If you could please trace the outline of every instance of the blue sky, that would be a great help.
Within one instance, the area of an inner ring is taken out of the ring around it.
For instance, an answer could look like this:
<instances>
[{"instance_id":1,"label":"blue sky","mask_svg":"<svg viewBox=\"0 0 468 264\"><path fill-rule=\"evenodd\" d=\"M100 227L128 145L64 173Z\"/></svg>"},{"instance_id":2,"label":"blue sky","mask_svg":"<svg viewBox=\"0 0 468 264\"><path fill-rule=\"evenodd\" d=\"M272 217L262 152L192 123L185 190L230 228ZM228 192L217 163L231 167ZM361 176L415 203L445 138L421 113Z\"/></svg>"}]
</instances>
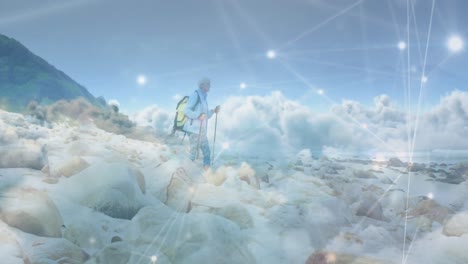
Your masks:
<instances>
[{"instance_id":1,"label":"blue sky","mask_svg":"<svg viewBox=\"0 0 468 264\"><path fill-rule=\"evenodd\" d=\"M267 95L278 89L289 98L300 102L317 110L325 110L344 99L356 100L366 105L372 104L375 96L386 93L400 106L417 104L422 74L426 71L427 83L422 84L422 108L437 104L441 97L456 89L465 91L468 78L465 74L468 63L466 51L454 52L446 48L449 37L457 36L464 40L468 34L468 19L464 13L468 8L468 2L461 0L436 1L432 13L432 1L412 0L306 0L284 1L257 0L137 1L108 0L36 1L31 0L13 1L2 0L0 4L0 33L14 38L86 87L94 95L118 100L124 110L135 111L153 103L170 110L174 105L174 94L187 94L194 90L199 79L206 76L212 79L211 104L222 104L230 95ZM266 55L268 50L276 51L276 58L270 60ZM136 80L142 74L148 82L140 86ZM397 44L402 41L408 46L400 51ZM326 96L315 93L322 88ZM246 83L246 89L240 89L240 83ZM409 87L405 82L409 77L412 81ZM410 21L408 38L407 23L408 17Z\"/></svg>"}]
</instances>

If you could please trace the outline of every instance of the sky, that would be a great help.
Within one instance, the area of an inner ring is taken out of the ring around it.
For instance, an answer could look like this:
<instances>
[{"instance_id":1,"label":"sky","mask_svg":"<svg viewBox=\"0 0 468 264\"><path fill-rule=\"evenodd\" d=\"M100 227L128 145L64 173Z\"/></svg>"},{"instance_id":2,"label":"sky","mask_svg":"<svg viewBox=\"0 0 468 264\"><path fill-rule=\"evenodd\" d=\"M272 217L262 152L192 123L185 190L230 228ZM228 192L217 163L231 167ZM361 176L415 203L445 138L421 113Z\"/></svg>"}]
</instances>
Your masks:
<instances>
[{"instance_id":1,"label":"sky","mask_svg":"<svg viewBox=\"0 0 468 264\"><path fill-rule=\"evenodd\" d=\"M87 88L92 94L119 101L121 108L132 113L152 104L168 109L174 108L177 98L196 90L198 80L204 77L211 78L210 104L222 104L231 96L267 96L279 90L284 96L318 111L327 111L344 100L354 100L366 105L373 105L375 97L384 94L390 96L395 104L410 110L419 104L422 109L428 109L454 90L466 91L468 61L464 41L468 34L468 19L464 13L468 8L468 2L461 0L297 0L291 1L269 0L201 0L171 1L145 0L134 1L112 0L76 0L64 1L48 0L40 1L30 0L12 1L0 0L0 33L16 39L37 54ZM452 39L452 48L447 44Z\"/></svg>"}]
</instances>

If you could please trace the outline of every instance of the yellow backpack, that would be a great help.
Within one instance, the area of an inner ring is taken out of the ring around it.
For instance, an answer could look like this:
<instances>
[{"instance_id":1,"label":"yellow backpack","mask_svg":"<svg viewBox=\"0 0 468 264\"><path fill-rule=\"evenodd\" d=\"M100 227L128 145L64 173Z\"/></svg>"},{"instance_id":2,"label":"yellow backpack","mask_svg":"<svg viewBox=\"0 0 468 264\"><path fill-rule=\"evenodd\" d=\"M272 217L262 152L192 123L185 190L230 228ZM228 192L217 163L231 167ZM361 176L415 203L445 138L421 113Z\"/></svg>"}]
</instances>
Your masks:
<instances>
[{"instance_id":1,"label":"yellow backpack","mask_svg":"<svg viewBox=\"0 0 468 264\"><path fill-rule=\"evenodd\" d=\"M185 123L186 123L188 119L189 118L185 115L184 110L189 100L189 96L184 96L178 103L176 107L176 113L175 115L173 127L171 135L174 135L176 131L181 131L185 133L187 132L183 130L183 128ZM192 110L194 110L200 102L200 98L197 92L197 101Z\"/></svg>"}]
</instances>

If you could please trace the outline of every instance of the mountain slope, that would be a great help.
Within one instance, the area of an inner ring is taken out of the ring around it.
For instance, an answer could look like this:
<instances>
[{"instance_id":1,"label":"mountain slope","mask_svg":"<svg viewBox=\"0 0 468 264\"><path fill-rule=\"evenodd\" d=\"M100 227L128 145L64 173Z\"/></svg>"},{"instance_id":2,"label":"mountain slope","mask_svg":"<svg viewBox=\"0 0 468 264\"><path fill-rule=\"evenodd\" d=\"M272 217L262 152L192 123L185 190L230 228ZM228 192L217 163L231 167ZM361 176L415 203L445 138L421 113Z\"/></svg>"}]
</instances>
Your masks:
<instances>
[{"instance_id":1,"label":"mountain slope","mask_svg":"<svg viewBox=\"0 0 468 264\"><path fill-rule=\"evenodd\" d=\"M30 51L18 41L0 34L0 108L10 111L21 112L25 110L29 102L34 100L41 104L49 104L62 99L71 99L81 97L96 105L106 103L97 99L82 86L70 78L70 77Z\"/></svg>"}]
</instances>

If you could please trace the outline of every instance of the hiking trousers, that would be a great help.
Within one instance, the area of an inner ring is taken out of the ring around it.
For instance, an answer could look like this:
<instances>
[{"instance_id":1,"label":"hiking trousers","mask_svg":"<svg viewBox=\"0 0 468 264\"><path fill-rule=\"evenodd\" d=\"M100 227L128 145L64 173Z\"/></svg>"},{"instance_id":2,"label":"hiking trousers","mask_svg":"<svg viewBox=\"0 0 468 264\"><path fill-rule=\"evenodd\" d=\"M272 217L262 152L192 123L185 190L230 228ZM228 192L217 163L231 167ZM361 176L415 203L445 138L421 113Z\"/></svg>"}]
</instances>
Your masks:
<instances>
[{"instance_id":1,"label":"hiking trousers","mask_svg":"<svg viewBox=\"0 0 468 264\"><path fill-rule=\"evenodd\" d=\"M211 162L210 151L208 140L206 133L202 133L200 137L200 149L203 155L203 165L206 166L210 166ZM198 137L199 139L198 134L192 133L189 134L190 150L190 160L195 161L197 153Z\"/></svg>"}]
</instances>

